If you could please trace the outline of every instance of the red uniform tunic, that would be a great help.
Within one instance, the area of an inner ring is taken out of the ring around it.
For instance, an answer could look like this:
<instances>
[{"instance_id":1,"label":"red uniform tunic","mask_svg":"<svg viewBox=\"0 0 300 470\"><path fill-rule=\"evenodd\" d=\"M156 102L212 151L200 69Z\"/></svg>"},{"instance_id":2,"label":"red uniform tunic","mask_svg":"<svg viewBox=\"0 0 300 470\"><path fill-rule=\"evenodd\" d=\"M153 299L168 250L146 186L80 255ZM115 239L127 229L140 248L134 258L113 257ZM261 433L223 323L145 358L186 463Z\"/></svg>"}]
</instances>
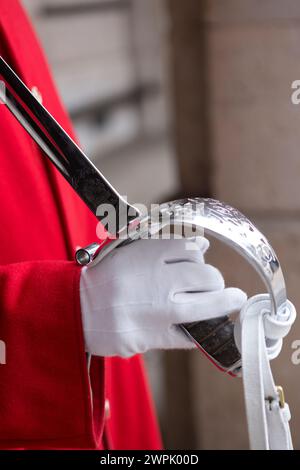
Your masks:
<instances>
[{"instance_id":1,"label":"red uniform tunic","mask_svg":"<svg viewBox=\"0 0 300 470\"><path fill-rule=\"evenodd\" d=\"M90 377L92 394L86 366L81 320L79 289L80 270L72 260L76 246L90 243L96 239L96 220L39 149L6 108L0 105L0 210L1 218L0 241L0 339L6 343L6 365L0 365L0 448L101 448L107 445L120 449L160 448L161 442L141 358L137 356L128 360L93 358ZM27 17L17 0L0 0L0 53L17 72L30 89L35 85L42 94L44 104L64 128L72 134L70 123L55 90L47 65ZM105 417L104 404L107 398L110 402L110 417Z\"/></svg>"}]
</instances>

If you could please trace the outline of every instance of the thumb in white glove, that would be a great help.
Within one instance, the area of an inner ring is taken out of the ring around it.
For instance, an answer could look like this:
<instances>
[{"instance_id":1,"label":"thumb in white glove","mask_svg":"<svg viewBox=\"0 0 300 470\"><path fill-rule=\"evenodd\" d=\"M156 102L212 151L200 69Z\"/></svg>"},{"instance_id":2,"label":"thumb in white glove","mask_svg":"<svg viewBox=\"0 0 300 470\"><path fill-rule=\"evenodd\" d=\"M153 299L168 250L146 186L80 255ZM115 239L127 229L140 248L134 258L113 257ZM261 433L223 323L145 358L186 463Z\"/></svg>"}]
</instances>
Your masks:
<instances>
[{"instance_id":1,"label":"thumb in white glove","mask_svg":"<svg viewBox=\"0 0 300 470\"><path fill-rule=\"evenodd\" d=\"M139 240L114 250L95 266L81 269L80 293L86 351L94 355L103 356L117 356L126 357L152 349L195 348L194 343L178 328L178 324L204 320L230 314L241 309L247 298L245 293L235 288L224 288L224 279L217 269L205 263L203 256L209 246L208 240L202 237L193 241L184 239L176 240ZM190 249L186 249L187 242Z\"/></svg>"}]
</instances>

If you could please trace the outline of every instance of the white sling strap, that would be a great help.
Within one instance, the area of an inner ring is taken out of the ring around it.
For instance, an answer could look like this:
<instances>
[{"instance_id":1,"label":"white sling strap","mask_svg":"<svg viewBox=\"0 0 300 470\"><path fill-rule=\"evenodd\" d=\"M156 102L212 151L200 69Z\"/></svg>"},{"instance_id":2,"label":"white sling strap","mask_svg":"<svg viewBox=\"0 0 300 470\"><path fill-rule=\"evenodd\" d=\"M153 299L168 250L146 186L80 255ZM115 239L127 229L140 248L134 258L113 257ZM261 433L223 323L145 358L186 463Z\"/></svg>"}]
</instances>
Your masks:
<instances>
[{"instance_id":1,"label":"white sling strap","mask_svg":"<svg viewBox=\"0 0 300 470\"><path fill-rule=\"evenodd\" d=\"M282 388L275 385L270 366L270 360L278 355L282 346L282 338L287 335L296 317L296 312L293 304L288 301L285 312L276 316L271 314L270 296L263 294L250 298L242 310L240 317L240 331L237 327L237 341L241 340L241 349L243 368L243 376L244 392L250 443L251 449L260 450L289 450L293 449L289 425L290 415L289 406L285 402Z\"/></svg>"}]
</instances>

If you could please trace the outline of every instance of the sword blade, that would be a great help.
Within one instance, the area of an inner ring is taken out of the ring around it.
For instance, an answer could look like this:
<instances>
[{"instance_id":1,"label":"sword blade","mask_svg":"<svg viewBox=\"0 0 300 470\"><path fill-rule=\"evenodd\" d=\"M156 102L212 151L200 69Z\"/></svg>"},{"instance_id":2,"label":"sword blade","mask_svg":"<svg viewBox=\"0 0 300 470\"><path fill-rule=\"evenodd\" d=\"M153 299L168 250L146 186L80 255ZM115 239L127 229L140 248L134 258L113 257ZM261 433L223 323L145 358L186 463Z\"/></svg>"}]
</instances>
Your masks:
<instances>
[{"instance_id":1,"label":"sword blade","mask_svg":"<svg viewBox=\"0 0 300 470\"><path fill-rule=\"evenodd\" d=\"M116 224L110 226L110 233L117 236L119 231L131 221L140 215L137 209L127 203L113 186L107 180L47 110L36 98L17 75L9 66L1 56L0 58L0 81L4 82L5 93L3 103L17 119L73 188L83 201L100 221L107 217L107 212L96 210L102 205L110 204L114 209L116 216Z\"/></svg>"}]
</instances>

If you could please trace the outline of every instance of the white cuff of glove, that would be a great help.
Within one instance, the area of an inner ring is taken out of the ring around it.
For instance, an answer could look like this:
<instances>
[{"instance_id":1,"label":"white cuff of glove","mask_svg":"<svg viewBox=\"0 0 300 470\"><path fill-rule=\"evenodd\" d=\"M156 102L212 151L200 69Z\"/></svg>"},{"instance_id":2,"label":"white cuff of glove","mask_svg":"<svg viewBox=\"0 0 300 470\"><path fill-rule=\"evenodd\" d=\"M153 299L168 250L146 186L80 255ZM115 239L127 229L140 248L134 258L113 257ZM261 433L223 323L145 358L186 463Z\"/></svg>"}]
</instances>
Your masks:
<instances>
[{"instance_id":1,"label":"white cuff of glove","mask_svg":"<svg viewBox=\"0 0 300 470\"><path fill-rule=\"evenodd\" d=\"M86 351L93 355L127 357L153 349L190 349L195 347L194 343L178 328L177 324L204 320L230 314L241 309L247 298L245 293L235 288L224 288L224 279L218 270L204 262L204 254L209 246L208 240L201 237L192 241L184 239L176 240L140 240L114 250L95 266L82 269L80 285L80 296Z\"/></svg>"}]
</instances>

